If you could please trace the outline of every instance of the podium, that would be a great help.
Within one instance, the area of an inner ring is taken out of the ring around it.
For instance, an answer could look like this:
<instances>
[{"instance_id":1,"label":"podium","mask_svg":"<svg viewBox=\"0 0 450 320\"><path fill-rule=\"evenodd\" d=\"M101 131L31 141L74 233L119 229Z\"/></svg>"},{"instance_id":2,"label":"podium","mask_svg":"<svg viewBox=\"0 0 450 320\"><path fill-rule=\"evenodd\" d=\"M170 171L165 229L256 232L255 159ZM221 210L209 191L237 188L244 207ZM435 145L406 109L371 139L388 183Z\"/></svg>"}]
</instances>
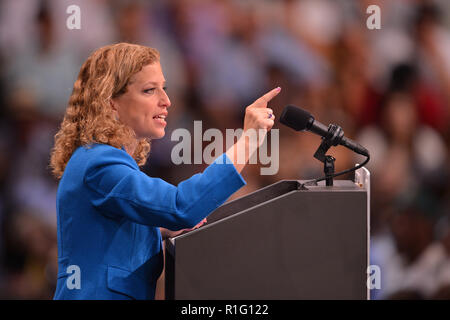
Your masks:
<instances>
[{"instance_id":1,"label":"podium","mask_svg":"<svg viewBox=\"0 0 450 320\"><path fill-rule=\"evenodd\" d=\"M275 299L369 299L369 291L366 284L369 261L369 187L364 181L336 180L333 187L322 185L304 187L301 180L283 180L224 204L209 215L207 225L166 241L165 268L165 299L224 299L228 300Z\"/></svg>"}]
</instances>

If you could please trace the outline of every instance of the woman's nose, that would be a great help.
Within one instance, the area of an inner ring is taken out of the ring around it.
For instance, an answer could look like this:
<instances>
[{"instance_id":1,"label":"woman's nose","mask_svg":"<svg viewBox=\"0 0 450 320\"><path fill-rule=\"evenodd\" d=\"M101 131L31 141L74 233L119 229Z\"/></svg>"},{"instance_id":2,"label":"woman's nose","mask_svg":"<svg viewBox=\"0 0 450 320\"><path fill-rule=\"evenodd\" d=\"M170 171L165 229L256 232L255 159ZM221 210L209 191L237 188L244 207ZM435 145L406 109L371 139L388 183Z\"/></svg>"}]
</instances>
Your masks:
<instances>
[{"instance_id":1,"label":"woman's nose","mask_svg":"<svg viewBox=\"0 0 450 320\"><path fill-rule=\"evenodd\" d=\"M160 105L161 107L165 107L167 108L171 106L171 102L168 96L166 91L164 90L162 90L162 92L160 100Z\"/></svg>"}]
</instances>

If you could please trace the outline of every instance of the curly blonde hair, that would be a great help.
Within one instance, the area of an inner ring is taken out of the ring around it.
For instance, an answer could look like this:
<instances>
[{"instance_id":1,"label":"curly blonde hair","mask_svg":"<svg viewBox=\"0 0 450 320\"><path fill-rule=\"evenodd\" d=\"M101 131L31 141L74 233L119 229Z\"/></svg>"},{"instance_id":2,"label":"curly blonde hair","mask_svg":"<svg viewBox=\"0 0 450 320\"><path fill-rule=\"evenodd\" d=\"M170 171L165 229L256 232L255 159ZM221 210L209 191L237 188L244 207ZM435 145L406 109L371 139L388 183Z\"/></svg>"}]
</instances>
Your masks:
<instances>
[{"instance_id":1,"label":"curly blonde hair","mask_svg":"<svg viewBox=\"0 0 450 320\"><path fill-rule=\"evenodd\" d=\"M91 54L81 67L78 77L75 82L61 126L54 139L55 143L51 153L50 167L55 178L60 179L71 156L78 147L96 143L107 144L117 148L135 146L135 150L132 156L140 167L145 164L150 148L150 139L138 139L132 129L115 118L112 111L110 100L119 96L126 92L129 83L132 76L137 73L145 66L159 61L160 57L159 52L155 49L139 45L126 43L119 43L100 48Z\"/></svg>"}]
</instances>

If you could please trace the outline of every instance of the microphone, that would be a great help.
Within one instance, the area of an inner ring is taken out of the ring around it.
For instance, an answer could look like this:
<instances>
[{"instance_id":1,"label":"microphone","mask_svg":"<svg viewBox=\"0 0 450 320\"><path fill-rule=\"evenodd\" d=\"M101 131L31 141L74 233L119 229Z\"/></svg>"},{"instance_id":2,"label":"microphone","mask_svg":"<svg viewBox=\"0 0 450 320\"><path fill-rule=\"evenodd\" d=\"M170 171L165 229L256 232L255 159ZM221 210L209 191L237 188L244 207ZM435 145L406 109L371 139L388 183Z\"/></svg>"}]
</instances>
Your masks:
<instances>
[{"instance_id":1,"label":"microphone","mask_svg":"<svg viewBox=\"0 0 450 320\"><path fill-rule=\"evenodd\" d=\"M316 120L314 118L309 112L293 105L287 105L284 109L281 115L280 120L281 123L297 131L309 131L321 136L322 137L331 140L333 145L342 145L359 154L369 157L369 151L358 143L348 138L344 137L343 132L338 126L331 124L328 127Z\"/></svg>"}]
</instances>

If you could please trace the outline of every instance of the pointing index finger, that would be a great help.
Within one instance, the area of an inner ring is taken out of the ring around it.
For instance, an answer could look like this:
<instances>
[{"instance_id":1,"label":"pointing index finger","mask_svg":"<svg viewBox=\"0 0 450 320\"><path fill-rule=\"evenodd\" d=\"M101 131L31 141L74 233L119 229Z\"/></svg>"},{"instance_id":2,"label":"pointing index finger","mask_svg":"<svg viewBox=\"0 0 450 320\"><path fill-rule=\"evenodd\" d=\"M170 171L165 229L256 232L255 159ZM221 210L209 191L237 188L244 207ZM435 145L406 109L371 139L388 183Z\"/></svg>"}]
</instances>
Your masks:
<instances>
[{"instance_id":1,"label":"pointing index finger","mask_svg":"<svg viewBox=\"0 0 450 320\"><path fill-rule=\"evenodd\" d=\"M266 104L276 96L282 90L280 89L282 88L278 87L274 89L265 94L255 101L257 106L260 106L260 104L263 104L265 108L265 104Z\"/></svg>"}]
</instances>

